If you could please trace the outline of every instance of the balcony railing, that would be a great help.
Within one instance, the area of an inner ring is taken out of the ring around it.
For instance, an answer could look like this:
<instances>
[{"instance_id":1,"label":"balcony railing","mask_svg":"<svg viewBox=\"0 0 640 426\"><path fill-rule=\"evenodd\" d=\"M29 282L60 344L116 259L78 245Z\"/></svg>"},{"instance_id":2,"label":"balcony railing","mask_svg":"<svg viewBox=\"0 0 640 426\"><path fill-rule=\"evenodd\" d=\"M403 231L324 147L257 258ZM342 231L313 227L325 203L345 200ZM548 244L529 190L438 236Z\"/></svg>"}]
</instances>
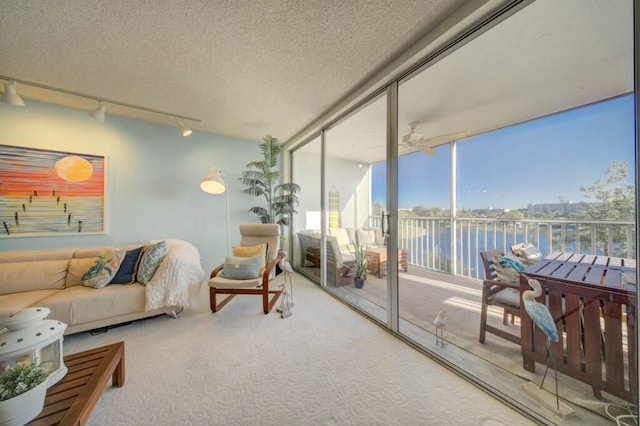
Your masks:
<instances>
[{"instance_id":1,"label":"balcony railing","mask_svg":"<svg viewBox=\"0 0 640 426\"><path fill-rule=\"evenodd\" d=\"M398 231L399 237L398 246L407 249L409 264L473 279L483 279L484 273L479 253L486 250L500 248L509 254L512 245L522 242L528 242L536 246L544 254L556 251L568 251L589 254L600 254L619 257L636 258L636 224L631 221L599 221L469 218L459 218L455 219L432 217L399 218ZM369 217L370 226L380 226L380 217Z\"/></svg>"}]
</instances>

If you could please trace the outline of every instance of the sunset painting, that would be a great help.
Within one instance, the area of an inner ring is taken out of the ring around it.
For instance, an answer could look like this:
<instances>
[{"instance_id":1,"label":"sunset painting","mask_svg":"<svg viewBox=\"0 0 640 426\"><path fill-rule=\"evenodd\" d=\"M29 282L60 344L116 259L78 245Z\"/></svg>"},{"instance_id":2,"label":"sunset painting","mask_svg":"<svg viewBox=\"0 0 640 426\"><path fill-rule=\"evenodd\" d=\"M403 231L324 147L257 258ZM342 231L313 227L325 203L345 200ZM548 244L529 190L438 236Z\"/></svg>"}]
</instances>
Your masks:
<instances>
[{"instance_id":1,"label":"sunset painting","mask_svg":"<svg viewBox=\"0 0 640 426\"><path fill-rule=\"evenodd\" d=\"M0 238L41 235L46 236L78 234L93 234L105 232L105 178L106 162L104 156L90 155L11 146L0 145L0 223Z\"/></svg>"}]
</instances>

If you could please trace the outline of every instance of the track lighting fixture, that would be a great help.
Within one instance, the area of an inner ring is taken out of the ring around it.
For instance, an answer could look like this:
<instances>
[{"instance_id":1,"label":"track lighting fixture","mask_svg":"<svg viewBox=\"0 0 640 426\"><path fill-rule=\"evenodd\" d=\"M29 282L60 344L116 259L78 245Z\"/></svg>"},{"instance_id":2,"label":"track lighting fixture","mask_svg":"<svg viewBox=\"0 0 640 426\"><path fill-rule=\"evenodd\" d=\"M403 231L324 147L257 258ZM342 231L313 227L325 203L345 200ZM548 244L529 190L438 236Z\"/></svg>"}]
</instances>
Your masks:
<instances>
[{"instance_id":1,"label":"track lighting fixture","mask_svg":"<svg viewBox=\"0 0 640 426\"><path fill-rule=\"evenodd\" d=\"M182 134L183 137L187 137L192 134L192 130L184 125L183 119L180 119L178 123L179 127L180 126Z\"/></svg>"},{"instance_id":2,"label":"track lighting fixture","mask_svg":"<svg viewBox=\"0 0 640 426\"><path fill-rule=\"evenodd\" d=\"M15 81L14 81L4 83L4 91L2 95L2 102L12 105L17 106L24 106L25 104L22 98L18 94L17 96L16 90Z\"/></svg>"},{"instance_id":3,"label":"track lighting fixture","mask_svg":"<svg viewBox=\"0 0 640 426\"><path fill-rule=\"evenodd\" d=\"M98 107L96 109L89 112L89 115L98 121L103 122L105 121L105 114L106 108L102 102L103 101L99 101Z\"/></svg>"},{"instance_id":4,"label":"track lighting fixture","mask_svg":"<svg viewBox=\"0 0 640 426\"><path fill-rule=\"evenodd\" d=\"M175 118L179 120L181 131L184 137L189 136L193 131L189 128L184 126L184 120L189 120L195 122L201 122L200 119L188 117L183 115L167 112L145 107L86 94L18 79L7 76L0 75L0 80L6 81L4 85L4 91L1 98L2 102L18 106L25 106L24 102L21 97L17 95L15 87L17 83L75 96L94 100L99 103L97 108L89 112L90 116L101 122L105 121L106 104L111 104L123 107L135 109Z\"/></svg>"}]
</instances>

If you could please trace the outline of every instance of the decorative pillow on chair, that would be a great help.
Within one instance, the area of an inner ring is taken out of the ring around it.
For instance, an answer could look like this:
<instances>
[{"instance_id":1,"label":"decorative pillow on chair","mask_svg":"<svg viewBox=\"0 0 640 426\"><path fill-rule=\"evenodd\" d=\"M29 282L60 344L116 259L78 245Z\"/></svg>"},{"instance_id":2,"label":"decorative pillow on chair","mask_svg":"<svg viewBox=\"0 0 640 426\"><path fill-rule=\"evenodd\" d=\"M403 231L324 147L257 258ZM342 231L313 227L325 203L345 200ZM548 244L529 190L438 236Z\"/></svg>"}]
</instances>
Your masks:
<instances>
[{"instance_id":1,"label":"decorative pillow on chair","mask_svg":"<svg viewBox=\"0 0 640 426\"><path fill-rule=\"evenodd\" d=\"M220 276L225 278L241 280L252 279L260 277L260 265L264 258L264 255L257 255L252 257L232 256L226 257Z\"/></svg>"},{"instance_id":2,"label":"decorative pillow on chair","mask_svg":"<svg viewBox=\"0 0 640 426\"><path fill-rule=\"evenodd\" d=\"M359 244L363 246L368 246L376 244L376 237L374 229L362 229L358 228L356 232Z\"/></svg>"},{"instance_id":3,"label":"decorative pillow on chair","mask_svg":"<svg viewBox=\"0 0 640 426\"><path fill-rule=\"evenodd\" d=\"M518 249L516 253L515 253L518 258L524 265L529 266L535 263L543 257L539 249L530 243L528 243L524 248Z\"/></svg>"},{"instance_id":4,"label":"decorative pillow on chair","mask_svg":"<svg viewBox=\"0 0 640 426\"><path fill-rule=\"evenodd\" d=\"M161 241L154 244L147 246L143 252L139 264L137 274L137 281L143 284L147 284L152 278L158 268L158 267L167 254L167 246L166 241Z\"/></svg>"},{"instance_id":5,"label":"decorative pillow on chair","mask_svg":"<svg viewBox=\"0 0 640 426\"><path fill-rule=\"evenodd\" d=\"M114 277L110 282L110 284L130 284L135 282L135 277L144 247L142 246L135 249L127 251L123 261Z\"/></svg>"},{"instance_id":6,"label":"decorative pillow on chair","mask_svg":"<svg viewBox=\"0 0 640 426\"><path fill-rule=\"evenodd\" d=\"M494 267L500 281L509 282L513 284L518 284L520 274L524 271L525 267L518 259L507 256L495 256L493 260Z\"/></svg>"},{"instance_id":7,"label":"decorative pillow on chair","mask_svg":"<svg viewBox=\"0 0 640 426\"><path fill-rule=\"evenodd\" d=\"M262 276L266 268L266 258L268 247L268 243L262 243L257 245L245 246L233 246L233 256L238 257L249 257L260 256L259 275L257 276Z\"/></svg>"},{"instance_id":8,"label":"decorative pillow on chair","mask_svg":"<svg viewBox=\"0 0 640 426\"><path fill-rule=\"evenodd\" d=\"M105 249L99 256L95 262L84 275L82 279L81 285L96 288L101 288L107 285L113 278L117 272L126 254L126 249Z\"/></svg>"}]
</instances>

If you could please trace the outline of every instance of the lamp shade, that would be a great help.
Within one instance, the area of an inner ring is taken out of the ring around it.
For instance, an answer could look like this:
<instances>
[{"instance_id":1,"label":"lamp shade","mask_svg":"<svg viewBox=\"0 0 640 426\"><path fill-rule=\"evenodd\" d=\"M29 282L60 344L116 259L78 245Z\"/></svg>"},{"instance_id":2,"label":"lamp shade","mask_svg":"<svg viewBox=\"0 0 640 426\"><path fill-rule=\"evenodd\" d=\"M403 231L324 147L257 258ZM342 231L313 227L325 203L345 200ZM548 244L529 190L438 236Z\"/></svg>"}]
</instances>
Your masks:
<instances>
[{"instance_id":1,"label":"lamp shade","mask_svg":"<svg viewBox=\"0 0 640 426\"><path fill-rule=\"evenodd\" d=\"M208 193L215 194L221 194L225 192L226 188L226 183L222 174L216 167L212 167L209 173L206 177L201 180L200 186L202 190Z\"/></svg>"},{"instance_id":2,"label":"lamp shade","mask_svg":"<svg viewBox=\"0 0 640 426\"><path fill-rule=\"evenodd\" d=\"M15 82L12 81L11 83L4 83L4 91L2 95L2 102L12 105L17 106L24 106L25 104L23 100L16 92Z\"/></svg>"},{"instance_id":3,"label":"lamp shade","mask_svg":"<svg viewBox=\"0 0 640 426\"><path fill-rule=\"evenodd\" d=\"M179 123L178 123L181 128L181 133L183 137L186 137L192 134L192 130L184 125L184 124L183 120L179 120Z\"/></svg>"},{"instance_id":4,"label":"lamp shade","mask_svg":"<svg viewBox=\"0 0 640 426\"><path fill-rule=\"evenodd\" d=\"M106 108L102 102L100 101L98 106L96 109L89 112L89 115L98 121L103 122L105 121L105 114Z\"/></svg>"}]
</instances>

